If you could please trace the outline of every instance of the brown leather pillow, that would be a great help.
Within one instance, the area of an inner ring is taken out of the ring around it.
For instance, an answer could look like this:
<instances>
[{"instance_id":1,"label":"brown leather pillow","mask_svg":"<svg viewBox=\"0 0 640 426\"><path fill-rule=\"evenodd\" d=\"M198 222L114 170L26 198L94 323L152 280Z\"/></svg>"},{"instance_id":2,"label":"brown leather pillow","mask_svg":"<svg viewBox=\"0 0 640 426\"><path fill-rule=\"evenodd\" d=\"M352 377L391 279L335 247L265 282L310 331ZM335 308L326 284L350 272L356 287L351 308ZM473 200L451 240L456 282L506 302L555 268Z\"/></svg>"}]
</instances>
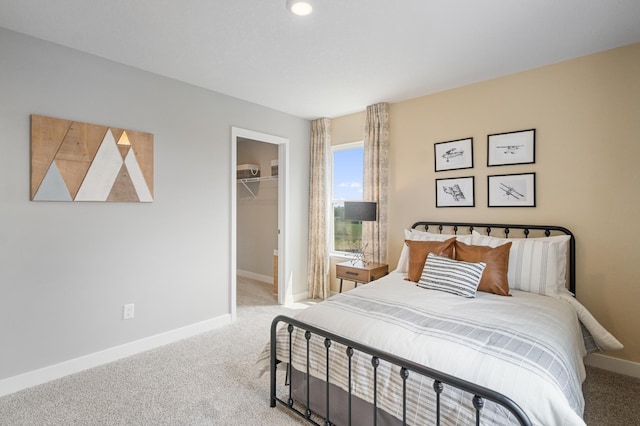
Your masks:
<instances>
[{"instance_id":1,"label":"brown leather pillow","mask_svg":"<svg viewBox=\"0 0 640 426\"><path fill-rule=\"evenodd\" d=\"M509 254L512 243L508 242L495 248L485 246L469 245L456 241L455 246L455 259L474 263L481 262L485 262L486 266L477 290L496 294L504 296L510 296L507 272L508 272Z\"/></svg>"},{"instance_id":2,"label":"brown leather pillow","mask_svg":"<svg viewBox=\"0 0 640 426\"><path fill-rule=\"evenodd\" d=\"M422 274L427 257L430 252L435 254L435 255L447 257L453 260L453 251L456 238L453 237L445 241L427 241L405 240L405 242L409 248L409 257L408 280L415 282L418 282Z\"/></svg>"}]
</instances>

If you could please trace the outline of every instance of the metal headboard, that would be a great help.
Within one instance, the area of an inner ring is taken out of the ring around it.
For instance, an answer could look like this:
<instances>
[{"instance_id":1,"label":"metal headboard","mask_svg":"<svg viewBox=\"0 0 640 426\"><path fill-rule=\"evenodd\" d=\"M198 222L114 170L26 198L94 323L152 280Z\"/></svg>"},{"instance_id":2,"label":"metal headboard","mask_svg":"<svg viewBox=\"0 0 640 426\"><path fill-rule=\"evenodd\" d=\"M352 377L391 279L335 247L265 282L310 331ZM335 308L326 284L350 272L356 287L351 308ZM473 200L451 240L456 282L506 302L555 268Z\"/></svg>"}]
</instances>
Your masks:
<instances>
[{"instance_id":1,"label":"metal headboard","mask_svg":"<svg viewBox=\"0 0 640 426\"><path fill-rule=\"evenodd\" d=\"M525 238L529 237L532 230L539 231L543 231L544 236L550 237L553 232L570 236L568 254L569 258L568 267L569 275L568 279L569 283L569 289L575 296L576 292L575 265L575 238L572 232L566 228L560 226L546 225L527 225L505 224L472 223L454 222L420 221L413 224L411 228L415 229L419 227L424 227L426 231L441 233L452 233L457 235L459 231L466 231L468 235L474 230L485 233L483 234L504 238L508 238L512 230L522 230L523 234ZM491 234L496 228L498 233Z\"/></svg>"}]
</instances>

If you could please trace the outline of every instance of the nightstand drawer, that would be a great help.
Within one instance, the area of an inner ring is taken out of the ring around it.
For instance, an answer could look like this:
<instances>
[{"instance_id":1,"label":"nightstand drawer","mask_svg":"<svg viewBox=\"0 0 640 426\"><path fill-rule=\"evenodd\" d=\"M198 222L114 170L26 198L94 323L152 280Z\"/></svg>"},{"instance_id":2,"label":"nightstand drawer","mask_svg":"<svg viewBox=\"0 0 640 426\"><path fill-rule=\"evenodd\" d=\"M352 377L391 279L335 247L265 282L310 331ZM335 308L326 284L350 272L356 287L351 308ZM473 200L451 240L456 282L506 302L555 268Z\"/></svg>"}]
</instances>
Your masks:
<instances>
[{"instance_id":1,"label":"nightstand drawer","mask_svg":"<svg viewBox=\"0 0 640 426\"><path fill-rule=\"evenodd\" d=\"M370 281L370 271L362 269L353 268L349 266L343 265L336 265L336 277L348 280L357 281L357 282L366 283Z\"/></svg>"},{"instance_id":2,"label":"nightstand drawer","mask_svg":"<svg viewBox=\"0 0 640 426\"><path fill-rule=\"evenodd\" d=\"M348 262L343 262L336 265L336 278L348 280L361 283L367 283L375 280L387 274L388 272L388 265L373 262L364 264L360 261L353 262L347 261Z\"/></svg>"},{"instance_id":3,"label":"nightstand drawer","mask_svg":"<svg viewBox=\"0 0 640 426\"><path fill-rule=\"evenodd\" d=\"M342 291L343 280L353 281L356 288L359 283L365 284L375 280L387 274L388 272L388 265L379 263L364 263L361 261L349 261L336 264L336 278L340 280L340 294Z\"/></svg>"}]
</instances>

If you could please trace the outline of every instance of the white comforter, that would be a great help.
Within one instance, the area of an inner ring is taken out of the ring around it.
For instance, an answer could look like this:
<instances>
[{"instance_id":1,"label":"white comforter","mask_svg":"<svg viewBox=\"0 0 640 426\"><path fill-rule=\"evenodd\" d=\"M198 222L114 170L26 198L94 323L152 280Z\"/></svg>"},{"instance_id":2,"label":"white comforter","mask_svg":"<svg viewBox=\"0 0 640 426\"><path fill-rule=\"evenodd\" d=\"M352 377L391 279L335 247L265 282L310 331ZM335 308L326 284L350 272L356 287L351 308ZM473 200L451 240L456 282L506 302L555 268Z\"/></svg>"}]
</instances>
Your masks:
<instances>
[{"instance_id":1,"label":"white comforter","mask_svg":"<svg viewBox=\"0 0 640 426\"><path fill-rule=\"evenodd\" d=\"M513 298L479 292L474 300L420 288L404 280L402 274L392 273L382 279L335 296L300 312L296 318L354 340L500 392L515 401L536 425L584 425L582 418L584 406L581 385L585 377L583 359L585 349L575 305L565 300L513 290ZM415 375L408 380L409 389L407 416L409 424L425 424L433 407L432 380L424 380ZM397 368L382 364L378 372L378 406L401 418L401 380ZM472 424L474 415L469 395L445 387L442 410L442 424ZM357 376L352 380L354 396L372 402L370 357L356 356L353 361ZM331 347L332 382L347 390L345 350L339 344ZM325 349L322 338L311 338L311 355L320 357L311 363L311 375L325 379ZM513 421L509 413L487 401L483 416L483 424L506 424ZM300 371L306 371L304 338L299 332L296 337L297 352L292 365ZM288 336L282 326L278 339L278 358L287 362ZM263 361L268 361L268 353L263 353Z\"/></svg>"}]
</instances>

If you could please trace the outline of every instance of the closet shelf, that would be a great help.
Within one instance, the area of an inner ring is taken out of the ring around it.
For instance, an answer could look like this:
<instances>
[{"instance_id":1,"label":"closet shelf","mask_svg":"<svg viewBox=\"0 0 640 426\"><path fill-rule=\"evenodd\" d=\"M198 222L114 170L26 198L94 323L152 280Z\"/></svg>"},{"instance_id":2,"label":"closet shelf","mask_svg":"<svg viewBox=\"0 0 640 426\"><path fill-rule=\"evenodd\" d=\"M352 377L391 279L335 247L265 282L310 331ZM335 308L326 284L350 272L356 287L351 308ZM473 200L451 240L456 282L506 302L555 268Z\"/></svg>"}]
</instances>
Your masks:
<instances>
[{"instance_id":1,"label":"closet shelf","mask_svg":"<svg viewBox=\"0 0 640 426\"><path fill-rule=\"evenodd\" d=\"M243 185L247 191L251 194L253 198L257 198L255 194L247 184L250 183L268 181L276 182L277 184L278 178L277 176L265 176L263 177L247 178L237 179L237 183L239 183Z\"/></svg>"},{"instance_id":2,"label":"closet shelf","mask_svg":"<svg viewBox=\"0 0 640 426\"><path fill-rule=\"evenodd\" d=\"M256 182L265 181L277 181L279 177L275 176L266 176L262 177L247 178L239 179L236 180L240 183Z\"/></svg>"}]
</instances>

